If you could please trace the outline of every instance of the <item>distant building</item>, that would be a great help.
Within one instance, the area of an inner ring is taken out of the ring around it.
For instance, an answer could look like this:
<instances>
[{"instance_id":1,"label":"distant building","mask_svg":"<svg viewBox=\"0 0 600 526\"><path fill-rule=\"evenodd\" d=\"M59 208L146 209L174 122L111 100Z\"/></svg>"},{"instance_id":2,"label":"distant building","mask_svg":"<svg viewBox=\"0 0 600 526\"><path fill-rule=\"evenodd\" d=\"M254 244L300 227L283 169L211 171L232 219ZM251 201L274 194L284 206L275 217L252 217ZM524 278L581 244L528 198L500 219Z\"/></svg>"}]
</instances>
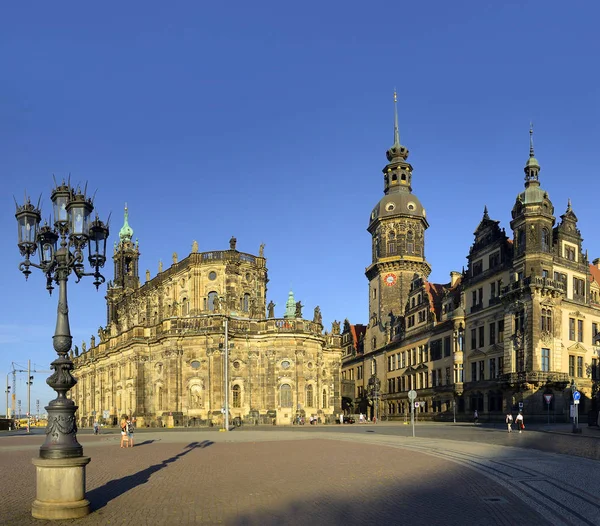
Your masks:
<instances>
[{"instance_id":1,"label":"distant building","mask_svg":"<svg viewBox=\"0 0 600 526\"><path fill-rule=\"evenodd\" d=\"M195 241L191 253L180 261L173 253L173 264L164 271L160 262L158 275L151 279L149 270L142 286L139 279L139 245L133 240L126 207L124 224L114 248L114 279L107 285L107 323L81 355L74 356L76 385L70 393L79 408L77 414L80 425L91 425L95 419L115 423L122 414L134 415L139 426L156 426L221 424L224 404L225 351L229 356L229 403L231 420L238 417L247 422L290 424L297 415L313 415L323 422L331 420L341 409L340 377L341 363L341 337L338 322L330 333L324 332L319 307L315 308L313 320L303 318L301 304L290 294L285 316L276 319L274 302L267 305L267 269L262 246L257 256L237 251L235 238L231 238L229 250L199 252Z\"/></svg>"},{"instance_id":2,"label":"distant building","mask_svg":"<svg viewBox=\"0 0 600 526\"><path fill-rule=\"evenodd\" d=\"M531 417L568 419L573 390L577 388L582 396L578 411L584 416L597 390L599 377L600 258L589 263L570 201L557 224L553 205L539 181L540 166L534 155L533 140L525 167L525 189L517 195L512 214L510 237L489 215L487 207L474 233L475 238L468 255L468 267L461 272L450 272L450 282L438 285L427 281L431 269L425 258L425 231L428 226L425 209L412 191L412 166L407 162L408 150L400 144L396 113L393 145L387 152L388 164L383 168L384 195L371 213L368 229L372 237L372 261L365 271L369 284L369 320L362 352L343 354L342 380L355 384L345 390L355 392L351 412L367 407L370 418L374 415L395 419L406 418L410 410L408 391L417 391L418 410L424 417L444 419L469 418L477 409L481 418L501 419L504 412L522 410Z\"/></svg>"}]
</instances>

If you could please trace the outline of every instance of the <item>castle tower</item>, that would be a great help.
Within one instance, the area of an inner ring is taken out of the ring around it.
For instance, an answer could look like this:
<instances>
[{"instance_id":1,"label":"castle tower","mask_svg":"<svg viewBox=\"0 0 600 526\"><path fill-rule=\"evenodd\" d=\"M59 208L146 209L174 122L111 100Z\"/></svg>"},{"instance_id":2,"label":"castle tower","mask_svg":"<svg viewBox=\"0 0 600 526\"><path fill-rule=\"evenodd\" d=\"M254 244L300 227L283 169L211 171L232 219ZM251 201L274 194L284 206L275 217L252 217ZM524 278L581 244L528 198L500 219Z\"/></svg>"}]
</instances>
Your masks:
<instances>
[{"instance_id":1,"label":"castle tower","mask_svg":"<svg viewBox=\"0 0 600 526\"><path fill-rule=\"evenodd\" d=\"M119 233L119 241L115 242L113 255L114 267L114 277L113 281L109 283L107 294L108 314L108 324L116 320L116 304L121 300L123 296L128 294L139 288L140 284L139 279L139 257L140 255L138 242L132 242L133 231L128 222L128 208L125 204L124 215L124 223Z\"/></svg>"},{"instance_id":2,"label":"castle tower","mask_svg":"<svg viewBox=\"0 0 600 526\"><path fill-rule=\"evenodd\" d=\"M553 205L548 196L547 192L541 188L539 180L540 165L534 155L533 140L533 130L530 126L530 155L524 168L525 176L525 190L518 195L512 211L512 220L510 224L514 234L514 258L513 269L517 276L521 278L533 275L542 276L551 271L553 258L552 253L552 234L555 221Z\"/></svg>"},{"instance_id":3,"label":"castle tower","mask_svg":"<svg viewBox=\"0 0 600 526\"><path fill-rule=\"evenodd\" d=\"M386 343L385 325L391 311L395 316L403 315L414 274L426 279L432 270L425 258L425 231L428 227L425 210L419 200L412 192L412 166L407 161L409 153L407 148L400 144L397 108L397 96L394 92L394 143L386 153L388 164L383 168L384 188L384 195L371 212L368 230L372 237L372 263L366 268L366 275L369 281L369 320L365 352L371 352Z\"/></svg>"}]
</instances>

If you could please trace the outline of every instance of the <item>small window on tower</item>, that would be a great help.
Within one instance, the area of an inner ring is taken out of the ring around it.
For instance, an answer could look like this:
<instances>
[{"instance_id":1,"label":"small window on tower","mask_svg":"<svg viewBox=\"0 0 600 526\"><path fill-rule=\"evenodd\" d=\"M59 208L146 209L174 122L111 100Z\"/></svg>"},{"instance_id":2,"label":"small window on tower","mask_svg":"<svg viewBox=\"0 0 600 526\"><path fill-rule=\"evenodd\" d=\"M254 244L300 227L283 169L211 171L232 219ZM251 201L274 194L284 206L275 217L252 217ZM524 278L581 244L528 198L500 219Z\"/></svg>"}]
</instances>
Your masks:
<instances>
[{"instance_id":1,"label":"small window on tower","mask_svg":"<svg viewBox=\"0 0 600 526\"><path fill-rule=\"evenodd\" d=\"M397 174L394 173L392 176L392 182L397 182Z\"/></svg>"}]
</instances>

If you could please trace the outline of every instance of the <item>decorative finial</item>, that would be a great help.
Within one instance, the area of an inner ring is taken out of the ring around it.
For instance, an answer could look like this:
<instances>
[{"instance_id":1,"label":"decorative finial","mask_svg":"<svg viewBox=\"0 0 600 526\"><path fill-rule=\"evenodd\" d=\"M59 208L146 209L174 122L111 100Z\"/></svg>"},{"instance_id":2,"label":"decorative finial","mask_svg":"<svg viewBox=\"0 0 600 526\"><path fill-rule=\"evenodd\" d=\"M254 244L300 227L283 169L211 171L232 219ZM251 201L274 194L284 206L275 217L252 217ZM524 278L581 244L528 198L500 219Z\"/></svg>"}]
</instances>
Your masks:
<instances>
[{"instance_id":1,"label":"decorative finial","mask_svg":"<svg viewBox=\"0 0 600 526\"><path fill-rule=\"evenodd\" d=\"M572 199L568 198L568 203L567 212L568 212L572 211L571 200Z\"/></svg>"},{"instance_id":2,"label":"decorative finial","mask_svg":"<svg viewBox=\"0 0 600 526\"><path fill-rule=\"evenodd\" d=\"M395 88L394 91L394 143L395 147L400 145L399 132L398 122L397 103L397 93Z\"/></svg>"},{"instance_id":3,"label":"decorative finial","mask_svg":"<svg viewBox=\"0 0 600 526\"><path fill-rule=\"evenodd\" d=\"M530 157L534 157L536 155L534 155L533 136L533 124L534 123L530 122L530 128L529 132L530 136Z\"/></svg>"},{"instance_id":4,"label":"decorative finial","mask_svg":"<svg viewBox=\"0 0 600 526\"><path fill-rule=\"evenodd\" d=\"M487 206L486 204L484 207L484 219L489 219L488 211Z\"/></svg>"}]
</instances>

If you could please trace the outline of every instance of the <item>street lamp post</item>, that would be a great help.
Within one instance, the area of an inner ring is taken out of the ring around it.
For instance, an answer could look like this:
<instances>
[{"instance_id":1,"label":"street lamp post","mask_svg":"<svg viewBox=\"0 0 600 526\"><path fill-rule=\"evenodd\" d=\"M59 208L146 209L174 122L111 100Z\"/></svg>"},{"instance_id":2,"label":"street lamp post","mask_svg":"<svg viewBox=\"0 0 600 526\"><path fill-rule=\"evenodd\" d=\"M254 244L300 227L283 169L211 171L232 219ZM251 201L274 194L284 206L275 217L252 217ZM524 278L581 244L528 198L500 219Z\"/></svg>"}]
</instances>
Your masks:
<instances>
[{"instance_id":1,"label":"street lamp post","mask_svg":"<svg viewBox=\"0 0 600 526\"><path fill-rule=\"evenodd\" d=\"M17 205L15 214L18 225L18 245L21 255L25 258L18 266L27 279L31 273L30 267L40 269L46 277L46 287L50 294L57 283L59 290L56 326L52 344L59 357L50 364L54 372L47 380L47 384L56 391L57 397L46 406L48 417L45 443L41 446L39 458L33 459L37 474L37 495L32 507L32 515L37 518L48 519L68 519L81 517L89 514L89 503L85 498L85 467L91 459L83 456L83 449L76 439L77 428L75 414L77 407L66 395L77 382L71 373L74 366L68 354L72 344L68 313L67 292L67 282L70 274L75 273L77 283L85 276L93 276L96 289L105 281L99 270L106 261L106 241L109 231L107 226L97 218L90 222L90 215L94 208L92 199L64 182L56 185L51 194L54 213L54 224L40 227L41 213L39 207L32 205L29 199L21 206ZM93 272L86 274L83 252L87 244L89 251L88 260ZM39 265L29 260L39 249Z\"/></svg>"}]
</instances>

